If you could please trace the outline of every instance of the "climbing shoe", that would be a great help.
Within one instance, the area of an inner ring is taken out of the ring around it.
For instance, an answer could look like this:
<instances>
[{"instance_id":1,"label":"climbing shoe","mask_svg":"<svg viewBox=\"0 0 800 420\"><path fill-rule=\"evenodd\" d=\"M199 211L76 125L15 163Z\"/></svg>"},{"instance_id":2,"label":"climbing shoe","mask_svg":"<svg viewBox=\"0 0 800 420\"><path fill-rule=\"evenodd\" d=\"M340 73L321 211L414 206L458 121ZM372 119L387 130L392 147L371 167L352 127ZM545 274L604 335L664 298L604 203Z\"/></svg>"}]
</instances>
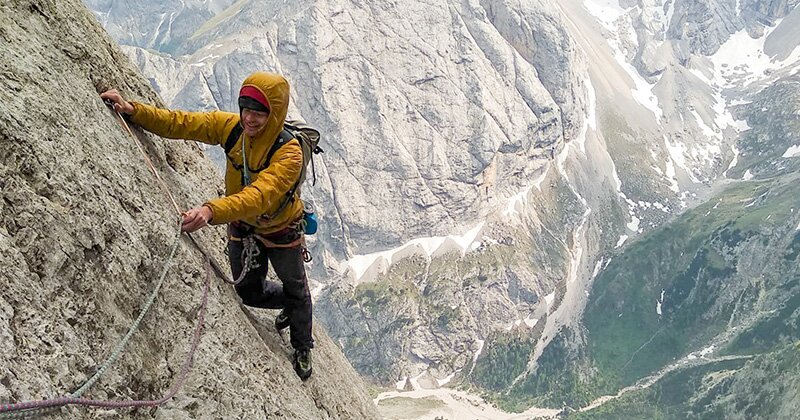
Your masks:
<instances>
[{"instance_id":1,"label":"climbing shoe","mask_svg":"<svg viewBox=\"0 0 800 420\"><path fill-rule=\"evenodd\" d=\"M310 377L312 371L311 350L295 350L293 363L295 371L300 378L304 381Z\"/></svg>"},{"instance_id":2,"label":"climbing shoe","mask_svg":"<svg viewBox=\"0 0 800 420\"><path fill-rule=\"evenodd\" d=\"M275 320L275 328L279 331L281 331L290 326L290 321L288 316L283 309L276 317Z\"/></svg>"}]
</instances>

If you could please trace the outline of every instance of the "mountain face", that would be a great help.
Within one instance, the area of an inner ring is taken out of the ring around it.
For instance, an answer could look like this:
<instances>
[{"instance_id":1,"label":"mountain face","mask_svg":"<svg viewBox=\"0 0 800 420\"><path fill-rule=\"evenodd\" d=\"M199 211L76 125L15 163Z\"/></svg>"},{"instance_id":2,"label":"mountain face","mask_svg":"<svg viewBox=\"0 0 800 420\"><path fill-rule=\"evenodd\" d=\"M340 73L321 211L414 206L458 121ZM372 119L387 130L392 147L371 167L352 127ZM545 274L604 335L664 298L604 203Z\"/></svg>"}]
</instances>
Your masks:
<instances>
[{"instance_id":1,"label":"mountain face","mask_svg":"<svg viewBox=\"0 0 800 420\"><path fill-rule=\"evenodd\" d=\"M178 231L177 214L131 137L100 99L97 93L113 86L133 97L158 103L157 96L82 4L74 1L11 1L0 4L0 267L0 401L7 403L58 397L72 392L95 372L132 325L163 272ZM115 365L83 396L103 400L159 399L176 379L188 353L201 308L206 307L205 323L186 383L177 395L157 409L91 410L72 406L57 413L69 418L193 419L198 418L379 418L361 380L322 328L315 328L314 376L303 384L292 371L289 341L270 328L274 314L242 308L233 289L211 274L207 306L201 304L206 273L203 255L185 238L177 244L177 253L157 299ZM134 132L180 206L185 209L219 194L220 175L193 142L164 141L134 128ZM194 236L225 267L223 230L207 229Z\"/></svg>"},{"instance_id":2,"label":"mountain face","mask_svg":"<svg viewBox=\"0 0 800 420\"><path fill-rule=\"evenodd\" d=\"M237 0L171 0L156 2L129 2L110 0L88 0L83 3L94 11L99 21L113 38L124 44L168 52L176 51L184 41L188 37L205 22L234 4Z\"/></svg>"},{"instance_id":3,"label":"mountain face","mask_svg":"<svg viewBox=\"0 0 800 420\"><path fill-rule=\"evenodd\" d=\"M693 417L697 418L780 417L796 408L791 364L794 359L797 216L798 131L797 76L800 60L800 9L797 1L639 0L564 2L458 1L381 4L339 0L313 1L300 8L277 1L241 1L209 18L181 42L155 53L134 42L126 50L166 101L179 108L233 110L240 81L252 71L266 69L286 74L293 86L293 115L321 128L325 152L317 162L317 185L305 185L304 198L315 203L323 224L312 244L312 277L319 282L315 310L359 372L377 382L415 390L454 386L484 395L508 410L521 411L533 405L582 409L578 416L605 418ZM774 388L759 388L758 379L775 376Z\"/></svg>"},{"instance_id":4,"label":"mountain face","mask_svg":"<svg viewBox=\"0 0 800 420\"><path fill-rule=\"evenodd\" d=\"M564 329L538 361L537 374L514 384L507 381L500 388L508 391L502 402L523 407L533 403L551 405L565 402L574 408L600 406L597 396L623 394L614 400L575 418L791 418L797 407L796 360L799 340L795 318L798 312L798 246L800 242L800 202L797 187L798 159L784 157L787 138L796 144L800 105L800 80L795 76L765 89L753 97L754 108L766 110L746 115L752 129L740 139L740 147L766 159L749 164L760 169L760 180L732 182L709 200L629 245L624 251L612 256L594 282L580 328ZM523 372L525 362L511 357L504 343L493 354L493 364L508 363ZM767 111L776 118L764 118Z\"/></svg>"},{"instance_id":5,"label":"mountain face","mask_svg":"<svg viewBox=\"0 0 800 420\"><path fill-rule=\"evenodd\" d=\"M278 2L257 1L241 3L235 17L221 17L216 26L201 28L191 39L192 45L206 45L192 52L198 63L207 62L214 71L196 70L194 81L157 81L159 86L187 86L178 97L198 100L197 109L211 105L233 110L240 80L256 69L277 70L290 76L294 93L294 115L312 121L326 133L327 148L319 174L323 184L313 190L329 233L325 247L338 260L383 249L428 234L442 235L464 228L490 210L483 203L499 200L486 194L509 195L523 189L560 146L565 135L574 137L583 122L583 86L574 69L582 68L573 50L561 48L568 43L564 31L534 2L520 17L497 5L490 10L445 3L433 8L420 4L430 19L429 34L446 33L447 37L422 37L404 30L407 13L422 14L422 10L351 5L347 2L324 2L297 11ZM535 49L521 41L513 47L502 37L524 30L517 25L532 20L542 23ZM364 25L342 32L331 31L356 19L373 18L387 26ZM402 229L385 223L398 214L403 214ZM497 173L513 173L520 176L498 181ZM498 32L492 19L503 22L504 32ZM472 74L487 75L479 84ZM454 106L443 110L442 99ZM364 92L354 102L352 92ZM307 25L308 21L320 21L320 25ZM214 101L205 101L207 90Z\"/></svg>"}]
</instances>

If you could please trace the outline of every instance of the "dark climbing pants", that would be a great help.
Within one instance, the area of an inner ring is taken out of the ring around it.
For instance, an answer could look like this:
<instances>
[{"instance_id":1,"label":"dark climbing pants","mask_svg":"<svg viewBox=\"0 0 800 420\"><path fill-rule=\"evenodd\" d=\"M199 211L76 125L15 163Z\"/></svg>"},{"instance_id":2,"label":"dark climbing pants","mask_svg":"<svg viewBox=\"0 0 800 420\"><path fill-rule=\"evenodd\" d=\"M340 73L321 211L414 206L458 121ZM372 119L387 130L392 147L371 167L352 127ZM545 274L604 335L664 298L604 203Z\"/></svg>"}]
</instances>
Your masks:
<instances>
[{"instance_id":1,"label":"dark climbing pants","mask_svg":"<svg viewBox=\"0 0 800 420\"><path fill-rule=\"evenodd\" d=\"M256 238L255 242L260 254L254 259L258 266L249 270L242 281L234 288L245 305L258 308L283 309L289 318L290 338L292 347L297 350L305 350L313 348L312 327L312 303L303 260L302 244L291 248L269 248ZM230 240L228 244L229 257L233 278L238 280L244 264L242 256L244 245L242 241ZM267 280L269 262L281 283ZM235 234L235 227L233 236L243 237Z\"/></svg>"}]
</instances>

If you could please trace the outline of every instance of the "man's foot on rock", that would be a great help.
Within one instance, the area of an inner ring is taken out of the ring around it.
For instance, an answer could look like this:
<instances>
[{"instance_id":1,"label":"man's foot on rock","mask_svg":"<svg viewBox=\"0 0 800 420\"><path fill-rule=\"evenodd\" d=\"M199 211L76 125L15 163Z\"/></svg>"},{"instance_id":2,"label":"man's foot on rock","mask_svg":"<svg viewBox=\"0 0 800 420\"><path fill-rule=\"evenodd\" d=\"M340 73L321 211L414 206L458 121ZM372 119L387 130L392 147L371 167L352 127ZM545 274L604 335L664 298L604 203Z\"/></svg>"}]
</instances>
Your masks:
<instances>
[{"instance_id":1,"label":"man's foot on rock","mask_svg":"<svg viewBox=\"0 0 800 420\"><path fill-rule=\"evenodd\" d=\"M298 376L304 381L311 376L312 372L311 349L307 350L295 350L294 355L293 361L294 369Z\"/></svg>"}]
</instances>

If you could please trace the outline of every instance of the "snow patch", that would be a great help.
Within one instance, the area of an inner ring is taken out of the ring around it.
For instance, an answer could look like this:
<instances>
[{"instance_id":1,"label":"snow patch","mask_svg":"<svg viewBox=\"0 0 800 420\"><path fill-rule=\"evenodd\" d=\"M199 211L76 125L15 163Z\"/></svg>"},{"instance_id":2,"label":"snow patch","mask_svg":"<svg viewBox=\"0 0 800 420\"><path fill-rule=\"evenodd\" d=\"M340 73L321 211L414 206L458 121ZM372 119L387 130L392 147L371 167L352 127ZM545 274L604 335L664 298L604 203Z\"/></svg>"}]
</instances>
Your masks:
<instances>
[{"instance_id":1,"label":"snow patch","mask_svg":"<svg viewBox=\"0 0 800 420\"><path fill-rule=\"evenodd\" d=\"M630 76L634 83L635 87L631 89L631 93L634 100L655 114L656 123L660 124L663 116L663 111L660 106L658 97L652 92L656 84L651 84L641 77L636 69L628 62L623 54L616 45L611 45L614 52L614 57L623 70Z\"/></svg>"},{"instance_id":2,"label":"snow patch","mask_svg":"<svg viewBox=\"0 0 800 420\"><path fill-rule=\"evenodd\" d=\"M656 312L658 315L662 315L662 306L664 299L665 291L666 290L662 289L661 294L659 300L657 300L656 305Z\"/></svg>"},{"instance_id":3,"label":"snow patch","mask_svg":"<svg viewBox=\"0 0 800 420\"><path fill-rule=\"evenodd\" d=\"M622 8L617 0L585 0L583 5L586 10L597 19L602 26L613 33L617 31L615 23L618 19L626 14L627 10Z\"/></svg>"},{"instance_id":4,"label":"snow patch","mask_svg":"<svg viewBox=\"0 0 800 420\"><path fill-rule=\"evenodd\" d=\"M591 78L587 77L587 97L588 101L587 106L587 121L589 128L595 131L597 130L597 117L596 111L597 105L596 92L591 80Z\"/></svg>"},{"instance_id":5,"label":"snow patch","mask_svg":"<svg viewBox=\"0 0 800 420\"><path fill-rule=\"evenodd\" d=\"M693 175L686 162L685 155L688 149L683 143L679 142L671 143L665 135L664 137L665 144L672 162L685 171L687 175L693 183L697 183L701 182ZM674 178L675 174L674 165L672 170L668 169L668 175L671 173ZM675 180L675 184L677 185L677 180Z\"/></svg>"},{"instance_id":6,"label":"snow patch","mask_svg":"<svg viewBox=\"0 0 800 420\"><path fill-rule=\"evenodd\" d=\"M628 235L621 235L617 243L616 244L615 248L618 248L622 246L626 241L629 238Z\"/></svg>"},{"instance_id":7,"label":"snow patch","mask_svg":"<svg viewBox=\"0 0 800 420\"><path fill-rule=\"evenodd\" d=\"M539 320L535 318L526 317L523 321L527 327L531 328L535 327Z\"/></svg>"},{"instance_id":8,"label":"snow patch","mask_svg":"<svg viewBox=\"0 0 800 420\"><path fill-rule=\"evenodd\" d=\"M548 307L553 304L553 303L555 299L555 291L553 291L553 292L546 296L545 297L545 301Z\"/></svg>"},{"instance_id":9,"label":"snow patch","mask_svg":"<svg viewBox=\"0 0 800 420\"><path fill-rule=\"evenodd\" d=\"M758 38L751 38L745 29L733 34L719 49L715 54L709 57L714 65L716 73L716 80L719 85L727 87L737 84L746 86L754 82L766 79L776 70L787 67L800 61L800 48L796 47L788 57L782 61L775 60L764 53L764 46L767 38L781 21L777 21L775 26L767 28L762 36Z\"/></svg>"},{"instance_id":10,"label":"snow patch","mask_svg":"<svg viewBox=\"0 0 800 420\"><path fill-rule=\"evenodd\" d=\"M634 44L637 49L639 42L628 13L629 9L622 8L617 0L585 0L583 4L585 8L611 35L607 41L614 54L615 59L621 67L631 78L634 84L631 92L633 99L654 113L656 120L660 125L663 115L663 111L660 107L658 97L652 92L655 85L647 82L627 60L621 45L625 45L619 38L622 32L631 31L634 35L628 40ZM626 22L621 22L624 18Z\"/></svg>"},{"instance_id":11,"label":"snow patch","mask_svg":"<svg viewBox=\"0 0 800 420\"><path fill-rule=\"evenodd\" d=\"M636 216L631 215L631 221L626 224L627 227L630 231L637 232L639 231L639 227L640 221Z\"/></svg>"},{"instance_id":12,"label":"snow patch","mask_svg":"<svg viewBox=\"0 0 800 420\"><path fill-rule=\"evenodd\" d=\"M456 374L460 372L460 368L443 379L437 379L437 383L439 387L441 387L445 385L451 381L454 377Z\"/></svg>"},{"instance_id":13,"label":"snow patch","mask_svg":"<svg viewBox=\"0 0 800 420\"><path fill-rule=\"evenodd\" d=\"M478 344L478 348L472 358L472 366L469 373L470 375L474 369L478 359L481 354L485 344L485 340L475 340Z\"/></svg>"},{"instance_id":14,"label":"snow patch","mask_svg":"<svg viewBox=\"0 0 800 420\"><path fill-rule=\"evenodd\" d=\"M705 357L713 353L715 346L712 345L700 351L699 356L701 357Z\"/></svg>"},{"instance_id":15,"label":"snow patch","mask_svg":"<svg viewBox=\"0 0 800 420\"><path fill-rule=\"evenodd\" d=\"M786 152L781 156L784 158L800 157L800 145L794 145L790 147L786 150Z\"/></svg>"},{"instance_id":16,"label":"snow patch","mask_svg":"<svg viewBox=\"0 0 800 420\"><path fill-rule=\"evenodd\" d=\"M730 163L728 167L723 173L723 177L727 178L728 176L727 177L728 172L738 164L738 159L740 152L740 151L736 146L735 144L731 146L732 153L733 151L734 156Z\"/></svg>"},{"instance_id":17,"label":"snow patch","mask_svg":"<svg viewBox=\"0 0 800 420\"><path fill-rule=\"evenodd\" d=\"M721 140L723 135L719 132L718 132L709 126L704 122L702 118L696 110L692 110L691 112L702 131L705 136L709 138L715 138Z\"/></svg>"},{"instance_id":18,"label":"snow patch","mask_svg":"<svg viewBox=\"0 0 800 420\"><path fill-rule=\"evenodd\" d=\"M592 274L592 279L596 278L602 269L603 265L603 259L601 259L597 261Z\"/></svg>"},{"instance_id":19,"label":"snow patch","mask_svg":"<svg viewBox=\"0 0 800 420\"><path fill-rule=\"evenodd\" d=\"M541 191L541 185L549 171L549 165L539 177L534 180L533 184L522 191L516 194L509 199L508 204L503 214L507 217L520 214L527 204L528 200L527 199L530 190L534 187Z\"/></svg>"},{"instance_id":20,"label":"snow patch","mask_svg":"<svg viewBox=\"0 0 800 420\"><path fill-rule=\"evenodd\" d=\"M212 61L222 56L214 54L210 54L198 60L200 62L208 61Z\"/></svg>"},{"instance_id":21,"label":"snow patch","mask_svg":"<svg viewBox=\"0 0 800 420\"><path fill-rule=\"evenodd\" d=\"M587 104L586 119L582 127L580 132L575 140L580 150L585 156L586 152L586 148L585 146L587 138L587 133L589 128L595 131L597 126L596 121L596 92L592 84L591 79L587 76L586 80L587 100Z\"/></svg>"},{"instance_id":22,"label":"snow patch","mask_svg":"<svg viewBox=\"0 0 800 420\"><path fill-rule=\"evenodd\" d=\"M676 0L666 0L670 2L669 3L668 10L665 17L666 22L665 27L665 32L669 29L674 13Z\"/></svg>"},{"instance_id":23,"label":"snow patch","mask_svg":"<svg viewBox=\"0 0 800 420\"><path fill-rule=\"evenodd\" d=\"M748 181L753 179L754 177L750 170L749 169L744 173L743 178L743 180Z\"/></svg>"},{"instance_id":24,"label":"snow patch","mask_svg":"<svg viewBox=\"0 0 800 420\"><path fill-rule=\"evenodd\" d=\"M680 193L679 184L676 177L675 165L673 160L670 155L666 162L666 171L665 175L670 182L669 189L676 193Z\"/></svg>"},{"instance_id":25,"label":"snow patch","mask_svg":"<svg viewBox=\"0 0 800 420\"><path fill-rule=\"evenodd\" d=\"M378 274L385 274L392 265L408 257L415 255L421 255L429 259L437 255L456 250L460 251L461 256L474 249L471 245L476 242L486 222L482 222L462 235L452 235L445 237L420 238L412 240L401 246L391 250L355 256L345 262L342 272L349 272L356 282L366 281Z\"/></svg>"}]
</instances>

